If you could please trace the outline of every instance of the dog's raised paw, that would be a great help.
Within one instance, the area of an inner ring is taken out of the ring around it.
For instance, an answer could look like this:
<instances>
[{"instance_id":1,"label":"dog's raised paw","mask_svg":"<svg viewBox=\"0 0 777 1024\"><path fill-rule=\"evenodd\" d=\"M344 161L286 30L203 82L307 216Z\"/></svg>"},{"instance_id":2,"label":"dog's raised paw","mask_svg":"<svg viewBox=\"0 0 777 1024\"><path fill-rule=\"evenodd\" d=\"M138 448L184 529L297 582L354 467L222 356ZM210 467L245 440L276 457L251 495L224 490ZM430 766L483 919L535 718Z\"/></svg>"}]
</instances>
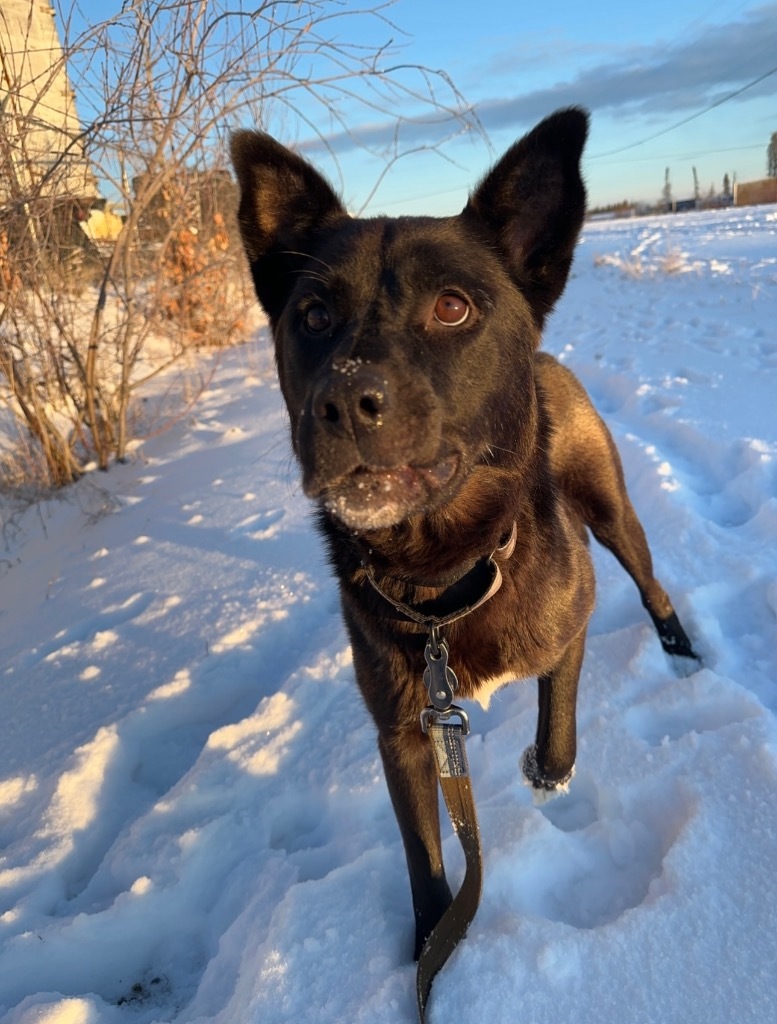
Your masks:
<instances>
[{"instance_id":1,"label":"dog's raised paw","mask_svg":"<svg viewBox=\"0 0 777 1024\"><path fill-rule=\"evenodd\" d=\"M532 744L524 752L521 759L521 768L524 778L524 783L532 788L533 798L535 805L539 806L558 796L568 794L570 784L575 772L575 765L560 779L554 780L545 777L541 772L537 759L536 745Z\"/></svg>"}]
</instances>

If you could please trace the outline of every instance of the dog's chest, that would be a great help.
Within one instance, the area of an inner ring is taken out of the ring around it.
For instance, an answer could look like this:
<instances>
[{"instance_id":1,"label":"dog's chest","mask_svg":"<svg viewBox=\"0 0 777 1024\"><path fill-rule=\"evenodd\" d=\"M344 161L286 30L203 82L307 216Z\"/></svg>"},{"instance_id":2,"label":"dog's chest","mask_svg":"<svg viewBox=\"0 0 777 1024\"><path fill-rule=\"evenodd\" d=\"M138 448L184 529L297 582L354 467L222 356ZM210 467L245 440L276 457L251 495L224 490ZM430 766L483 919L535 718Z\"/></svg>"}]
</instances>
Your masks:
<instances>
[{"instance_id":1,"label":"dog's chest","mask_svg":"<svg viewBox=\"0 0 777 1024\"><path fill-rule=\"evenodd\" d=\"M506 579L502 588L492 600L472 614L452 625L446 637L449 647L449 663L459 681L459 697L476 701L487 709L496 692L507 683L543 675L554 667L571 641L584 627L593 604L592 574L580 573L574 586L562 588L548 584L534 588L531 601L521 600L522 588L517 587L514 580Z\"/></svg>"}]
</instances>

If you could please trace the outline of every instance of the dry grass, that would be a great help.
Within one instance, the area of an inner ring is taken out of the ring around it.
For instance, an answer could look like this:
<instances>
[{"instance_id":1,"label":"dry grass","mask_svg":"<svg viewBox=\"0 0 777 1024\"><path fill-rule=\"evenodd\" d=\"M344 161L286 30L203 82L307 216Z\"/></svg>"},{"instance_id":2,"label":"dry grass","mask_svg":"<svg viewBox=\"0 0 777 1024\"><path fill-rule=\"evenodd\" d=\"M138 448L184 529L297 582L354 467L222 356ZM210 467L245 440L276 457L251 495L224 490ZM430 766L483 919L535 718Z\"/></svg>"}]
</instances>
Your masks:
<instances>
[{"instance_id":1,"label":"dry grass","mask_svg":"<svg viewBox=\"0 0 777 1024\"><path fill-rule=\"evenodd\" d=\"M696 270L697 266L688 262L687 254L675 246L671 246L661 253L652 252L649 256L640 251L633 251L625 256L618 252L609 254L595 254L593 259L594 267L613 267L619 270L626 276L634 279L664 275L672 276Z\"/></svg>"}]
</instances>

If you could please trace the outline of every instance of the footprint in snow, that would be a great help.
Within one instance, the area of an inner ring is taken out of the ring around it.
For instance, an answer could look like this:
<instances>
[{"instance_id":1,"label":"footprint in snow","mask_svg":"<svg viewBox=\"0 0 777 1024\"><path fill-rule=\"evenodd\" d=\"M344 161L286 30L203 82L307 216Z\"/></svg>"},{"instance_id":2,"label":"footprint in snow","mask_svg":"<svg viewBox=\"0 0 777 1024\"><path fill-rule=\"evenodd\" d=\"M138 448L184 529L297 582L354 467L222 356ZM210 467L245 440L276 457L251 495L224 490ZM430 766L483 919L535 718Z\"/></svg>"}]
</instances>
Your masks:
<instances>
[{"instance_id":1,"label":"footprint in snow","mask_svg":"<svg viewBox=\"0 0 777 1024\"><path fill-rule=\"evenodd\" d=\"M774 457L773 445L756 439L739 439L728 444L700 444L699 436L685 424L668 418L663 421L660 438L654 443L642 444L632 435L628 435L630 441L640 446L653 463L664 489L675 490L682 485L696 496L695 508L698 514L718 526L732 528L744 526L758 514L764 504L764 495L777 495L777 461ZM658 400L651 396L646 400L652 409Z\"/></svg>"},{"instance_id":2,"label":"footprint in snow","mask_svg":"<svg viewBox=\"0 0 777 1024\"><path fill-rule=\"evenodd\" d=\"M101 612L71 628L60 631L53 640L34 649L27 655L25 661L28 666L35 665L42 661L51 662L63 657L70 657L79 654L86 645L92 652L100 651L119 639L114 627L122 626L142 615L155 600L155 594L140 592L131 596L123 602L106 608Z\"/></svg>"},{"instance_id":3,"label":"footprint in snow","mask_svg":"<svg viewBox=\"0 0 777 1024\"><path fill-rule=\"evenodd\" d=\"M690 735L699 735L732 727L738 729L742 723L762 713L762 707L738 690L728 690L722 680L709 670L703 669L679 689L672 683L663 694L652 694L649 703L633 706L624 715L625 724L632 734L653 746L662 746L679 741Z\"/></svg>"},{"instance_id":4,"label":"footprint in snow","mask_svg":"<svg viewBox=\"0 0 777 1024\"><path fill-rule=\"evenodd\" d=\"M754 365L757 370L766 369L772 369L777 367L777 344L770 341L760 341L753 345L750 352L751 359Z\"/></svg>"},{"instance_id":5,"label":"footprint in snow","mask_svg":"<svg viewBox=\"0 0 777 1024\"><path fill-rule=\"evenodd\" d=\"M269 846L274 850L285 852L298 869L298 882L314 881L323 878L338 866L340 859L333 845L332 817L324 798L300 792L287 792L282 799L271 800L265 811L270 824Z\"/></svg>"},{"instance_id":6,"label":"footprint in snow","mask_svg":"<svg viewBox=\"0 0 777 1024\"><path fill-rule=\"evenodd\" d=\"M677 785L655 782L625 803L616 793L599 788L592 778L577 777L569 794L543 806L540 812L549 824L521 841L519 849L508 850L491 868L489 885L495 886L500 903L514 907L517 913L559 922L578 929L594 929L611 923L662 891L665 858L694 811Z\"/></svg>"},{"instance_id":7,"label":"footprint in snow","mask_svg":"<svg viewBox=\"0 0 777 1024\"><path fill-rule=\"evenodd\" d=\"M556 828L564 832L573 832L583 830L594 824L599 818L598 806L599 800L598 788L593 778L578 775L568 793L539 805L539 809L546 819Z\"/></svg>"},{"instance_id":8,"label":"footprint in snow","mask_svg":"<svg viewBox=\"0 0 777 1024\"><path fill-rule=\"evenodd\" d=\"M281 524L286 512L282 509L270 509L248 516L235 525L234 532L243 535L252 540L267 540L276 536L280 532Z\"/></svg>"}]
</instances>

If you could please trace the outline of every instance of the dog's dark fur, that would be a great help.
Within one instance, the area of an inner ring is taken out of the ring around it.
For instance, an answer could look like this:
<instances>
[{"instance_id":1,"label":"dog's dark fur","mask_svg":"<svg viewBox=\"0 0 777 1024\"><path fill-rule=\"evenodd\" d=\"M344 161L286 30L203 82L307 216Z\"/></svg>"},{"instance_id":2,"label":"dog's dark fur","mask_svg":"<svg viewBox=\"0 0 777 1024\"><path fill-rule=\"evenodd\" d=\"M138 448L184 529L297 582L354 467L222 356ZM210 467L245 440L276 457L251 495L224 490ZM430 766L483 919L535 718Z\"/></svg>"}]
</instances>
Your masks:
<instances>
[{"instance_id":1,"label":"dog's dark fur","mask_svg":"<svg viewBox=\"0 0 777 1024\"><path fill-rule=\"evenodd\" d=\"M416 953L451 901L441 856L436 779L429 741L419 728L419 713L428 701L423 685L425 631L396 611L366 580L365 560L391 597L415 605L441 597L452 608L470 603L465 574L517 528L516 550L499 562L504 584L485 605L445 629L462 699L484 696L509 678L539 677L539 713L536 741L522 765L533 787L547 792L570 779L576 752L575 703L586 629L594 602L594 581L585 528L614 553L633 578L667 652L695 657L668 597L655 578L645 536L624 488L621 465L611 437L574 375L539 349L543 324L565 286L586 205L579 163L587 132L587 115L575 107L551 115L510 149L482 181L459 216L352 219L325 180L309 164L264 134L240 132L233 138L233 159L241 187L240 226L257 293L271 321L280 380L306 494L320 505L319 521L337 576L360 689L377 727L387 782L406 849L416 920Z\"/></svg>"}]
</instances>

